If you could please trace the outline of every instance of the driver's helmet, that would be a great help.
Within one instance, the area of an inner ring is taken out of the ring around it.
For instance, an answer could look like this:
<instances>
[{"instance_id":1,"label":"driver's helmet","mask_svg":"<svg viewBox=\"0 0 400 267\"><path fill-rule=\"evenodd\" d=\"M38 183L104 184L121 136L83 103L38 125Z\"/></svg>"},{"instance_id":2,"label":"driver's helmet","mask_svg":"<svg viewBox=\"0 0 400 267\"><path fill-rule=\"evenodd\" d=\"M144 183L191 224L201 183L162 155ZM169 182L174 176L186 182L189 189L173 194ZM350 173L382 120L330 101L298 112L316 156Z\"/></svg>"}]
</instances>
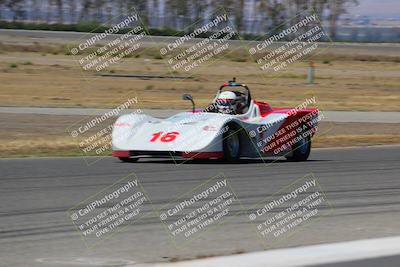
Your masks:
<instances>
[{"instance_id":1,"label":"driver's helmet","mask_svg":"<svg viewBox=\"0 0 400 267\"><path fill-rule=\"evenodd\" d=\"M240 99L234 92L230 91L224 91L219 94L215 102L218 110L218 112L228 114L237 114L241 106Z\"/></svg>"}]
</instances>

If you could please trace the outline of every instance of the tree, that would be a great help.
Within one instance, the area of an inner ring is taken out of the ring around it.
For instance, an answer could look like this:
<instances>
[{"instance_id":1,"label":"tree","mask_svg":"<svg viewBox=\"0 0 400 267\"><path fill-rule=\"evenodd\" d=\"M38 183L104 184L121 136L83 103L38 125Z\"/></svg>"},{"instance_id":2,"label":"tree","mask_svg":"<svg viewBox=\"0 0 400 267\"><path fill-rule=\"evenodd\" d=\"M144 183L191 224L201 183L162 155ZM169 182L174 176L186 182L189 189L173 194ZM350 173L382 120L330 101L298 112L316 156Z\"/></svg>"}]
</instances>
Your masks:
<instances>
[{"instance_id":1,"label":"tree","mask_svg":"<svg viewBox=\"0 0 400 267\"><path fill-rule=\"evenodd\" d=\"M336 39L337 31L337 23L340 16L347 13L347 12L346 8L348 4L358 4L358 0L329 0L327 4L329 14L328 17L329 22L330 34L331 39Z\"/></svg>"},{"instance_id":2,"label":"tree","mask_svg":"<svg viewBox=\"0 0 400 267\"><path fill-rule=\"evenodd\" d=\"M6 4L6 0L0 0L0 21L2 18L2 12L3 8Z\"/></svg>"},{"instance_id":3,"label":"tree","mask_svg":"<svg viewBox=\"0 0 400 267\"><path fill-rule=\"evenodd\" d=\"M92 8L92 1L90 0L82 0L82 8L81 12L79 16L79 21L84 21L85 17L87 19L89 17L91 6Z\"/></svg>"},{"instance_id":4,"label":"tree","mask_svg":"<svg viewBox=\"0 0 400 267\"><path fill-rule=\"evenodd\" d=\"M328 15L330 34L333 41L336 37L337 31L337 23L339 19L340 16L347 13L346 6L347 8L347 4L358 4L358 0L329 0L327 5L328 7L329 15Z\"/></svg>"},{"instance_id":5,"label":"tree","mask_svg":"<svg viewBox=\"0 0 400 267\"><path fill-rule=\"evenodd\" d=\"M57 7L58 13L58 23L62 24L64 22L63 9L63 0L55 0L55 3Z\"/></svg>"},{"instance_id":6,"label":"tree","mask_svg":"<svg viewBox=\"0 0 400 267\"><path fill-rule=\"evenodd\" d=\"M236 28L239 33L243 33L244 23L243 17L244 7L244 0L237 0L235 1L234 2L234 10L235 24Z\"/></svg>"},{"instance_id":7,"label":"tree","mask_svg":"<svg viewBox=\"0 0 400 267\"><path fill-rule=\"evenodd\" d=\"M317 15L320 19L322 19L324 10L325 10L327 6L328 0L312 0L311 5L311 6L313 10Z\"/></svg>"},{"instance_id":8,"label":"tree","mask_svg":"<svg viewBox=\"0 0 400 267\"><path fill-rule=\"evenodd\" d=\"M96 11L94 15L95 17L95 21L100 22L98 23L103 23L104 21L104 14L103 10L107 2L107 0L94 0L94 6L96 7Z\"/></svg>"},{"instance_id":9,"label":"tree","mask_svg":"<svg viewBox=\"0 0 400 267\"><path fill-rule=\"evenodd\" d=\"M259 12L264 16L262 16L266 21L268 25L264 25L267 27L267 32L270 32L271 34L272 35L280 31L283 23L284 23L286 18L284 13L286 9L284 5L281 1L277 0L261 0L258 8Z\"/></svg>"},{"instance_id":10,"label":"tree","mask_svg":"<svg viewBox=\"0 0 400 267\"><path fill-rule=\"evenodd\" d=\"M167 0L166 3L168 11L168 14L172 17L170 17L173 22L173 27L179 30L183 28L185 23L181 26L182 20L188 17L188 4L186 0Z\"/></svg>"},{"instance_id":11,"label":"tree","mask_svg":"<svg viewBox=\"0 0 400 267\"><path fill-rule=\"evenodd\" d=\"M208 1L204 0L192 0L190 9L193 11L193 16L195 21L198 21L204 18L206 11L209 6L209 5Z\"/></svg>"},{"instance_id":12,"label":"tree","mask_svg":"<svg viewBox=\"0 0 400 267\"><path fill-rule=\"evenodd\" d=\"M18 21L16 20L24 19L26 14L25 10L23 8L24 0L8 0L6 3L7 8L8 8L12 11L13 15L13 21Z\"/></svg>"},{"instance_id":13,"label":"tree","mask_svg":"<svg viewBox=\"0 0 400 267\"><path fill-rule=\"evenodd\" d=\"M137 12L141 20L146 24L148 23L147 8L147 1L139 0L129 0L127 1L129 13L131 14L135 12Z\"/></svg>"},{"instance_id":14,"label":"tree","mask_svg":"<svg viewBox=\"0 0 400 267\"><path fill-rule=\"evenodd\" d=\"M76 21L76 1L74 0L70 0L66 2L68 2L69 15L70 19L70 23L75 23Z\"/></svg>"}]
</instances>

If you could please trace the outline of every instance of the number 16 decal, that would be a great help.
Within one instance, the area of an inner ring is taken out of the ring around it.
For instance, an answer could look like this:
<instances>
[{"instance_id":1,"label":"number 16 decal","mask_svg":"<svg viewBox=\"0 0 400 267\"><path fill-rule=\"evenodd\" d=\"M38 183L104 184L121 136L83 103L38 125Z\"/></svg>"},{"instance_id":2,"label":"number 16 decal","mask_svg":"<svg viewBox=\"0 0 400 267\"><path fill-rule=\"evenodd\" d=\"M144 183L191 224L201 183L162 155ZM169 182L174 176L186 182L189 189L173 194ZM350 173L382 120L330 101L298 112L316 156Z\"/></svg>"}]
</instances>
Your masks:
<instances>
[{"instance_id":1,"label":"number 16 decal","mask_svg":"<svg viewBox=\"0 0 400 267\"><path fill-rule=\"evenodd\" d=\"M163 142L171 142L175 140L179 134L179 132L170 132L166 133L163 135L164 132L161 131L153 134L153 138L149 141L152 142L156 142L160 137L160 141Z\"/></svg>"}]
</instances>

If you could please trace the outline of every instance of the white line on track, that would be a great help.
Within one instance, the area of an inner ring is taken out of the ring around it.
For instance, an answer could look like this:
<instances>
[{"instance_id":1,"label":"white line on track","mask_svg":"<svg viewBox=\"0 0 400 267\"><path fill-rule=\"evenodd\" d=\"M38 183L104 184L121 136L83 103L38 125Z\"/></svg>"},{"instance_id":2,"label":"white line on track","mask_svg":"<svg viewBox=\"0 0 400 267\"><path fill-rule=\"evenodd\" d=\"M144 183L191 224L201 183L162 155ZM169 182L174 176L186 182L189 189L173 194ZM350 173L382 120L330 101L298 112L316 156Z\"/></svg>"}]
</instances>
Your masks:
<instances>
[{"instance_id":1,"label":"white line on track","mask_svg":"<svg viewBox=\"0 0 400 267\"><path fill-rule=\"evenodd\" d=\"M400 237L390 237L386 238L372 239L308 246L295 248L281 249L228 256L217 257L183 262L149 265L153 267L209 267L263 267L267 266L278 267L288 267L309 266L321 264L344 262L359 260L369 259L387 256L400 255Z\"/></svg>"}]
</instances>

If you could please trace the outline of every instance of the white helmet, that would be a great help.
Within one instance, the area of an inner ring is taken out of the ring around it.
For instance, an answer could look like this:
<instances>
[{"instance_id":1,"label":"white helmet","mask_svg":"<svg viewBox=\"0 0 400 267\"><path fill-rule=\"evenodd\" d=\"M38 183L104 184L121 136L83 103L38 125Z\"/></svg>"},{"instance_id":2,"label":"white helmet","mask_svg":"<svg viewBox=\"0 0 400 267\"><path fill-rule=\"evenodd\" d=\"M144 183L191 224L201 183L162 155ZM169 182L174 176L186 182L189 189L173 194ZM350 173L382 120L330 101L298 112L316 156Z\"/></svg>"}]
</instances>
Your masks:
<instances>
[{"instance_id":1,"label":"white helmet","mask_svg":"<svg viewBox=\"0 0 400 267\"><path fill-rule=\"evenodd\" d=\"M239 100L237 95L233 92L231 91L223 91L225 92L221 92L215 102L220 113L233 114L237 113Z\"/></svg>"}]
</instances>

